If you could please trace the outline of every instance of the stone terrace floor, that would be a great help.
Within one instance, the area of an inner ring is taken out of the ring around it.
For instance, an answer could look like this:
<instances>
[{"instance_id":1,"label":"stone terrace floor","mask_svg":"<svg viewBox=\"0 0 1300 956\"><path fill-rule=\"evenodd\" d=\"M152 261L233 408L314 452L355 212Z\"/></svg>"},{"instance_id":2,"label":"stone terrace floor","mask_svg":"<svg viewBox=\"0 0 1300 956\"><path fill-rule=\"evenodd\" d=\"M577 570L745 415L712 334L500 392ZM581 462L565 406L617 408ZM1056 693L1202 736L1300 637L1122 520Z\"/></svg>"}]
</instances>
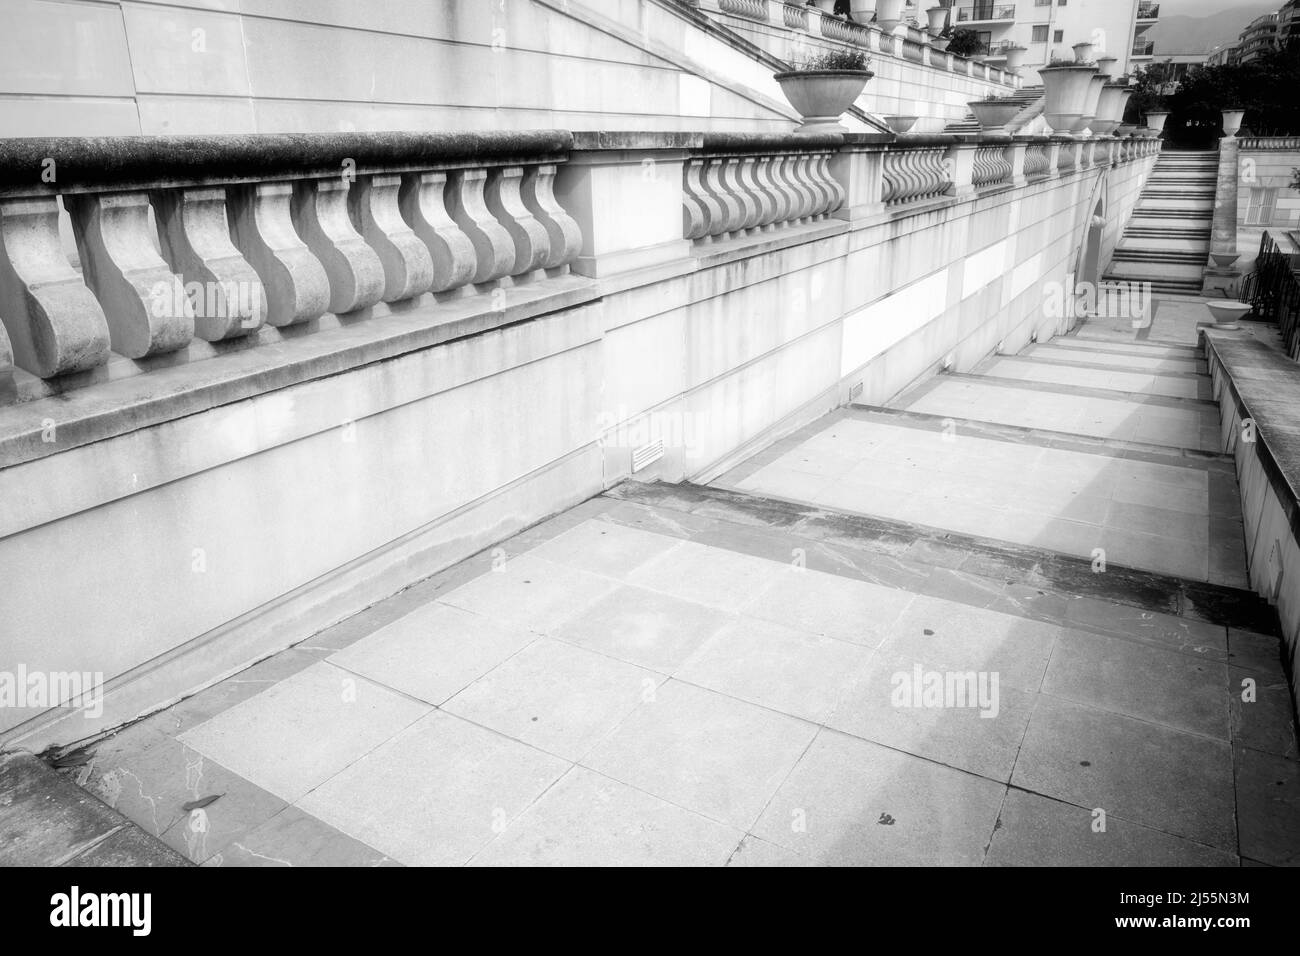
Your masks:
<instances>
[{"instance_id":1,"label":"stone terrace floor","mask_svg":"<svg viewBox=\"0 0 1300 956\"><path fill-rule=\"evenodd\" d=\"M708 487L626 483L65 760L67 774L196 862L212 865L571 864L1067 864L1244 865L1300 862L1300 787L1294 721L1271 610L1245 588L1241 524L1232 461L1216 454L1218 416L1194 341L1201 306L1169 300L1146 331L1092 321L1074 335L924 383L887 409L844 408L782 441ZM949 671L997 677L996 706L896 706L896 687ZM1240 697L1245 678L1257 684L1257 702Z\"/></svg>"}]
</instances>

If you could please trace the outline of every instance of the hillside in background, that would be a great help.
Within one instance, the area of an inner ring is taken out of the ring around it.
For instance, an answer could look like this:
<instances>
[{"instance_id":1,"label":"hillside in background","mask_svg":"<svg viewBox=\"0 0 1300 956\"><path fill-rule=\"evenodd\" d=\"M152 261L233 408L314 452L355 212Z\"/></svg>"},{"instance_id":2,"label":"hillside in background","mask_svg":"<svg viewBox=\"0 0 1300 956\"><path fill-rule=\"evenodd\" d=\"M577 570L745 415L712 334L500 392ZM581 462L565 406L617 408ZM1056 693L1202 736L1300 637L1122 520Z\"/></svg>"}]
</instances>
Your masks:
<instances>
[{"instance_id":1,"label":"hillside in background","mask_svg":"<svg viewBox=\"0 0 1300 956\"><path fill-rule=\"evenodd\" d=\"M1218 46L1232 43L1251 20L1263 14L1275 11L1280 4L1274 3L1250 3L1204 16L1165 15L1163 11L1159 22L1143 35L1154 40L1158 59L1160 53L1208 52Z\"/></svg>"}]
</instances>

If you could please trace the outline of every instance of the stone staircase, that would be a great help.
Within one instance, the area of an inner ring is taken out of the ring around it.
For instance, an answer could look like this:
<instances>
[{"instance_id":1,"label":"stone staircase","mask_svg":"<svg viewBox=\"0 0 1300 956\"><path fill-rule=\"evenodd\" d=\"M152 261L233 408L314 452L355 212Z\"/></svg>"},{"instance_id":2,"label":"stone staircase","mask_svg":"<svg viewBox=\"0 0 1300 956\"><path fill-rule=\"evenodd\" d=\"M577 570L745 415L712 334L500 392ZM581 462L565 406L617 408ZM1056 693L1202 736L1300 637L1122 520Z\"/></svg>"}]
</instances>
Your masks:
<instances>
[{"instance_id":1,"label":"stone staircase","mask_svg":"<svg viewBox=\"0 0 1300 956\"><path fill-rule=\"evenodd\" d=\"M1161 153L1152 174L1140 196L1138 205L1114 253L1103 282L1148 282L1155 294L1200 295L1202 274L1209 250L1218 162L1218 151L1167 151Z\"/></svg>"}]
</instances>

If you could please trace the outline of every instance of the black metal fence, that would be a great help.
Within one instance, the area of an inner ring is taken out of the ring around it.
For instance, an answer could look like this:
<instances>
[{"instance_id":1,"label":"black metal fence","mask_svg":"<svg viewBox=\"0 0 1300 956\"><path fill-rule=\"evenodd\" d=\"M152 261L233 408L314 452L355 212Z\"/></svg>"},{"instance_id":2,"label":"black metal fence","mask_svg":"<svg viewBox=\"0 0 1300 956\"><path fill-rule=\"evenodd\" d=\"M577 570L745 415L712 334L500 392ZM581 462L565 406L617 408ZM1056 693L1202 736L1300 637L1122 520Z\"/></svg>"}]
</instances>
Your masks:
<instances>
[{"instance_id":1,"label":"black metal fence","mask_svg":"<svg viewBox=\"0 0 1300 956\"><path fill-rule=\"evenodd\" d=\"M1243 289L1243 299L1251 304L1253 317L1278 323L1286 353L1292 358L1300 361L1300 283L1293 269L1291 256L1281 251L1277 244L1268 233L1264 232L1253 272L1246 278Z\"/></svg>"}]
</instances>

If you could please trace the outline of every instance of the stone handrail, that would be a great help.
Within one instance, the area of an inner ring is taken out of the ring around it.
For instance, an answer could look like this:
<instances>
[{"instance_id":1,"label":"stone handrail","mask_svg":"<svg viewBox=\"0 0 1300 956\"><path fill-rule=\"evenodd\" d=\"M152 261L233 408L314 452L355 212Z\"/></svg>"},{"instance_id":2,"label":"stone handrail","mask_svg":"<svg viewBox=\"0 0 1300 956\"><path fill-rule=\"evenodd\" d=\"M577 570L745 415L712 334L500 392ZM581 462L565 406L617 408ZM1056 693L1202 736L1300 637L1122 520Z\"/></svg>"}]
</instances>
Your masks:
<instances>
[{"instance_id":1,"label":"stone handrail","mask_svg":"<svg viewBox=\"0 0 1300 956\"><path fill-rule=\"evenodd\" d=\"M1300 150L1300 137L1266 137L1251 136L1238 138L1239 148L1243 150Z\"/></svg>"},{"instance_id":2,"label":"stone handrail","mask_svg":"<svg viewBox=\"0 0 1300 956\"><path fill-rule=\"evenodd\" d=\"M687 239L706 243L772 231L779 227L806 224L826 218L843 204L846 192L830 172L830 160L841 143L840 137L795 137L737 134L706 135L703 148L683 163L683 236Z\"/></svg>"},{"instance_id":3,"label":"stone handrail","mask_svg":"<svg viewBox=\"0 0 1300 956\"><path fill-rule=\"evenodd\" d=\"M215 343L255 336L266 327L306 326L326 313L363 315L380 303L409 303L473 285L486 292L498 283L559 275L578 254L582 236L576 224L552 193L555 176L573 142L569 133L418 134L412 133L0 140L0 311L17 366L43 379L91 370L108 362L110 351L135 360L181 351L196 339ZM59 240L60 199L71 219L80 259L80 274L70 265Z\"/></svg>"},{"instance_id":4,"label":"stone handrail","mask_svg":"<svg viewBox=\"0 0 1300 956\"><path fill-rule=\"evenodd\" d=\"M806 7L796 5L789 3L783 3L783 21L785 26L791 29L807 31L809 18Z\"/></svg>"}]
</instances>

